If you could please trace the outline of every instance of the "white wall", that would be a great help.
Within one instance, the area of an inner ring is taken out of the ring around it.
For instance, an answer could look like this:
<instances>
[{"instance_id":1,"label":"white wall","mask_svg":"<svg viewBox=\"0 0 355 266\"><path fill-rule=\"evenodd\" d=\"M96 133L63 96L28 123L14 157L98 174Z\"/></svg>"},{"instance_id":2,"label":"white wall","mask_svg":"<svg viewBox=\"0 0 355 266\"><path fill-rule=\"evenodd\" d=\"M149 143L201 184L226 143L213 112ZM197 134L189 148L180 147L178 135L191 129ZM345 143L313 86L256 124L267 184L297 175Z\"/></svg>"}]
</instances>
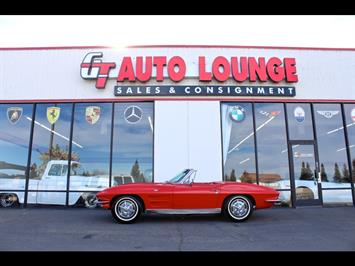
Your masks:
<instances>
[{"instance_id":1,"label":"white wall","mask_svg":"<svg viewBox=\"0 0 355 266\"><path fill-rule=\"evenodd\" d=\"M222 159L221 140L220 119L219 102L211 101L157 101L155 104L155 131L154 154L154 173L156 182L165 181L184 169L191 168L198 169L196 179L197 182L222 180Z\"/></svg>"},{"instance_id":2,"label":"white wall","mask_svg":"<svg viewBox=\"0 0 355 266\"><path fill-rule=\"evenodd\" d=\"M287 57L295 57L299 82L294 84L297 95L293 99L338 99L355 100L355 51L306 50L246 48L140 48L124 49L102 48L100 49L24 50L0 50L0 100L72 99L94 99L115 98L113 87L116 83L115 79L109 80L104 90L96 90L94 80L83 80L80 75L80 65L85 55L89 52L103 52L103 60L116 62L117 66L112 73L116 73L119 68L119 63L123 56L144 56L165 55L169 58L176 55L182 56L187 63L187 76L191 77L178 84L183 85L198 84L198 56L202 55L206 56L207 71L214 57L222 55L228 58L232 56L251 56L258 57L262 56L268 58L275 56L282 58ZM236 84L232 79L224 83L230 85ZM153 80L150 85L158 84ZM164 82L163 84L174 84L171 82ZM258 83L253 85L269 85ZM280 87L287 83L279 83ZM247 82L241 85L251 85ZM129 85L140 85L137 83Z\"/></svg>"},{"instance_id":3,"label":"white wall","mask_svg":"<svg viewBox=\"0 0 355 266\"><path fill-rule=\"evenodd\" d=\"M189 119L189 151L190 167L198 170L196 178L196 181L221 181L223 176L222 171L222 151L221 142L220 109L219 102L211 101L188 101Z\"/></svg>"},{"instance_id":4,"label":"white wall","mask_svg":"<svg viewBox=\"0 0 355 266\"><path fill-rule=\"evenodd\" d=\"M187 140L188 136L187 127L187 103L182 101L176 102L164 101L164 102L155 102L155 114L154 123L155 127L154 132L154 178L155 182L166 181L184 169L189 167L188 162L188 151Z\"/></svg>"}]
</instances>

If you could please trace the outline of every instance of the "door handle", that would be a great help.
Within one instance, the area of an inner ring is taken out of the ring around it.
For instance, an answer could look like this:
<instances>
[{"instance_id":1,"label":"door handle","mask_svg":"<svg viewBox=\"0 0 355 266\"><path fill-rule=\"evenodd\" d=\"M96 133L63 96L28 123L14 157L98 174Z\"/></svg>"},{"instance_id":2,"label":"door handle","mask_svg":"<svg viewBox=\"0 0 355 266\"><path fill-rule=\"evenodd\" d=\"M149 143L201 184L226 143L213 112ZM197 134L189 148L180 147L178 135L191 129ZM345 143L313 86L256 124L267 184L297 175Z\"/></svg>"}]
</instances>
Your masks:
<instances>
[{"instance_id":1,"label":"door handle","mask_svg":"<svg viewBox=\"0 0 355 266\"><path fill-rule=\"evenodd\" d=\"M160 190L158 189L153 189L154 192L158 192Z\"/></svg>"}]
</instances>

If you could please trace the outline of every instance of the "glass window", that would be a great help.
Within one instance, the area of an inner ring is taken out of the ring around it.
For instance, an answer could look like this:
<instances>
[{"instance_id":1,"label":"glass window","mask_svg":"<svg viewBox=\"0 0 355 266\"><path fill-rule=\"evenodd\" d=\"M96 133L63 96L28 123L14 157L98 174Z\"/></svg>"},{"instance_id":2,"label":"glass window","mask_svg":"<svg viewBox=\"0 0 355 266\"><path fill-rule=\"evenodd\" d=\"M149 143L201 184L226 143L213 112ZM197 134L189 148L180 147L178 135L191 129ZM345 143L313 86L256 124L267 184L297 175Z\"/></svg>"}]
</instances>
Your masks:
<instances>
[{"instance_id":1,"label":"glass window","mask_svg":"<svg viewBox=\"0 0 355 266\"><path fill-rule=\"evenodd\" d=\"M80 103L75 105L73 131L72 157L76 159L71 165L70 190L90 190L97 191L109 186L109 174L110 152L111 129L112 111L112 103Z\"/></svg>"},{"instance_id":2,"label":"glass window","mask_svg":"<svg viewBox=\"0 0 355 266\"><path fill-rule=\"evenodd\" d=\"M1 104L0 107L0 189L9 190L25 190L25 179L27 164L30 133L32 116L32 104ZM0 193L0 204L6 207L13 201L11 199L19 200L23 204L23 193L15 193L16 197L8 192Z\"/></svg>"},{"instance_id":3,"label":"glass window","mask_svg":"<svg viewBox=\"0 0 355 266\"><path fill-rule=\"evenodd\" d=\"M49 204L60 205L65 205L66 203L66 192L55 192L49 191L51 192L43 192L39 191L35 193L33 193L29 192L28 203L45 204L45 205ZM29 195L32 194L37 195L34 197Z\"/></svg>"},{"instance_id":4,"label":"glass window","mask_svg":"<svg viewBox=\"0 0 355 266\"><path fill-rule=\"evenodd\" d=\"M352 171L352 181L355 182L355 104L344 104L345 117L346 121L346 126L347 130L349 147L351 159Z\"/></svg>"},{"instance_id":5,"label":"glass window","mask_svg":"<svg viewBox=\"0 0 355 266\"><path fill-rule=\"evenodd\" d=\"M288 158L287 142L285 120L283 104L279 103L256 103L255 106L256 131L257 141L258 164L259 176L259 184L269 186L278 189L290 189L290 180Z\"/></svg>"},{"instance_id":6,"label":"glass window","mask_svg":"<svg viewBox=\"0 0 355 266\"><path fill-rule=\"evenodd\" d=\"M149 102L141 103L115 103L115 120L114 127L113 150L112 175L113 185L126 182L120 179L119 177L123 177L122 179L129 179L135 182L152 182L153 156L153 128L154 122L153 103Z\"/></svg>"},{"instance_id":7,"label":"glass window","mask_svg":"<svg viewBox=\"0 0 355 266\"><path fill-rule=\"evenodd\" d=\"M314 140L313 133L313 128L311 110L310 104L294 103L286 103L287 110L288 122L289 136L290 140Z\"/></svg>"},{"instance_id":8,"label":"glass window","mask_svg":"<svg viewBox=\"0 0 355 266\"><path fill-rule=\"evenodd\" d=\"M281 199L281 204L279 205L274 205L274 207L279 207L277 206L284 207L290 207L292 206L291 197L291 191L287 190L288 191L281 190L283 191L278 191L280 192L279 199L280 201Z\"/></svg>"},{"instance_id":9,"label":"glass window","mask_svg":"<svg viewBox=\"0 0 355 266\"><path fill-rule=\"evenodd\" d=\"M338 190L332 189L334 190L324 190L322 191L323 197L323 204L326 205L352 205L352 194L350 189L342 189Z\"/></svg>"},{"instance_id":10,"label":"glass window","mask_svg":"<svg viewBox=\"0 0 355 266\"><path fill-rule=\"evenodd\" d=\"M115 176L113 177L112 186L114 186L119 185L124 183L123 181L124 177L122 176Z\"/></svg>"},{"instance_id":11,"label":"glass window","mask_svg":"<svg viewBox=\"0 0 355 266\"><path fill-rule=\"evenodd\" d=\"M62 170L62 165L58 164L53 164L55 165L52 165L49 171L48 175L51 176L61 176L63 175Z\"/></svg>"},{"instance_id":12,"label":"glass window","mask_svg":"<svg viewBox=\"0 0 355 266\"><path fill-rule=\"evenodd\" d=\"M126 184L135 182L134 181L131 177L127 176L125 177L124 178L124 183Z\"/></svg>"},{"instance_id":13,"label":"glass window","mask_svg":"<svg viewBox=\"0 0 355 266\"><path fill-rule=\"evenodd\" d=\"M234 103L223 103L221 106L222 130L223 146L224 180L229 181L236 181L241 182L256 183L255 157L253 124L252 107L251 103L242 103L236 102Z\"/></svg>"},{"instance_id":14,"label":"glass window","mask_svg":"<svg viewBox=\"0 0 355 266\"><path fill-rule=\"evenodd\" d=\"M72 110L72 104L37 104L34 124L32 152L29 189L34 190L66 190L67 182L67 176L62 174L67 171L64 167L68 165L69 147L70 129ZM37 193L37 197L29 197L29 203L54 204L65 204L65 193L59 192L44 192L42 193ZM77 159L74 154L71 159L74 161ZM73 141L73 146L81 144Z\"/></svg>"},{"instance_id":15,"label":"glass window","mask_svg":"<svg viewBox=\"0 0 355 266\"><path fill-rule=\"evenodd\" d=\"M314 104L314 113L317 137L320 165L320 172L322 184L322 188L350 188L350 176L347 159L341 108L340 104ZM351 193L347 193L341 190L339 190L332 199L332 201L337 202L340 200L347 203L351 199ZM331 203L329 198L325 196L322 201ZM323 193L324 195L328 195L331 192ZM346 197L350 197L350 199L346 199Z\"/></svg>"}]
</instances>

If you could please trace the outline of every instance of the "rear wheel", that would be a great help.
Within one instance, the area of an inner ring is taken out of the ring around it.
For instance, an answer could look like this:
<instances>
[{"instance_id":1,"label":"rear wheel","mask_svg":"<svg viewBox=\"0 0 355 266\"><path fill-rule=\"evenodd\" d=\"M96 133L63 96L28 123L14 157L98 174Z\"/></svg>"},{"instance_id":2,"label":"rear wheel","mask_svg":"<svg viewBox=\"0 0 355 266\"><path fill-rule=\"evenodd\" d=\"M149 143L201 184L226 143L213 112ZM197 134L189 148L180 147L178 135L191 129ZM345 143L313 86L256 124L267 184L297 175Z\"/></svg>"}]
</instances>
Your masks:
<instances>
[{"instance_id":1,"label":"rear wheel","mask_svg":"<svg viewBox=\"0 0 355 266\"><path fill-rule=\"evenodd\" d=\"M0 205L3 207L12 207L17 205L18 203L18 198L16 194L11 193L8 193L4 194L0 194Z\"/></svg>"},{"instance_id":2,"label":"rear wheel","mask_svg":"<svg viewBox=\"0 0 355 266\"><path fill-rule=\"evenodd\" d=\"M253 205L251 201L247 196L241 195L236 195L238 196L233 196L226 200L224 205L223 207L223 211L224 215L230 219L235 222L241 222L245 221L252 215L253 209Z\"/></svg>"},{"instance_id":3,"label":"rear wheel","mask_svg":"<svg viewBox=\"0 0 355 266\"><path fill-rule=\"evenodd\" d=\"M303 200L314 199L314 194L312 190L306 187L297 187L296 190L296 199L299 200Z\"/></svg>"},{"instance_id":4,"label":"rear wheel","mask_svg":"<svg viewBox=\"0 0 355 266\"><path fill-rule=\"evenodd\" d=\"M142 205L140 201L136 198L132 196L122 196L114 201L111 207L111 212L116 221L120 222L121 223L132 223L137 221L137 220L140 216L142 212Z\"/></svg>"}]
</instances>

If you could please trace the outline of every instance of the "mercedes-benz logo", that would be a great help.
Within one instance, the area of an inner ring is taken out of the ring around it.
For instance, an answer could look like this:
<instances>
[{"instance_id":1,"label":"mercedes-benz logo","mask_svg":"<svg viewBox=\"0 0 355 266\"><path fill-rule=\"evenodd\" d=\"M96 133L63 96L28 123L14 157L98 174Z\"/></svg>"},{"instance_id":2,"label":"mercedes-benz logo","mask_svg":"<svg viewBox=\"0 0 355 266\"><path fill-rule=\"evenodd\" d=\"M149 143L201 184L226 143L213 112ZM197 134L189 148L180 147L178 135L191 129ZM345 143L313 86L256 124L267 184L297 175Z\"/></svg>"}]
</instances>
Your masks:
<instances>
[{"instance_id":1,"label":"mercedes-benz logo","mask_svg":"<svg viewBox=\"0 0 355 266\"><path fill-rule=\"evenodd\" d=\"M132 105L127 107L124 112L124 117L127 122L133 124L137 123L141 120L143 113L142 109L140 107Z\"/></svg>"}]
</instances>

